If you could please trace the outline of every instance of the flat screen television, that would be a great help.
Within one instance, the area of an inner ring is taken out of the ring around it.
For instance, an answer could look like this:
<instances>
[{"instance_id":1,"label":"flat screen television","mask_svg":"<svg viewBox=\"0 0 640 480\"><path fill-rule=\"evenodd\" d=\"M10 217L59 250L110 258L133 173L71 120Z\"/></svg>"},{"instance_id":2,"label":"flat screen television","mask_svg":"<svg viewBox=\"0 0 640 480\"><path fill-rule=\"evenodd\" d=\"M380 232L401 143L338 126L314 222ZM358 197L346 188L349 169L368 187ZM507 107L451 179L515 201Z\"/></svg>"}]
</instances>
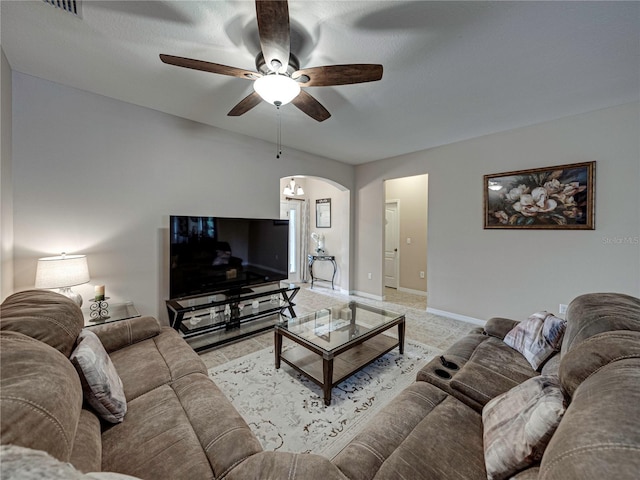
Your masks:
<instances>
[{"instance_id":1,"label":"flat screen television","mask_svg":"<svg viewBox=\"0 0 640 480\"><path fill-rule=\"evenodd\" d=\"M200 217L171 215L170 220L170 299L189 297L230 290L241 290L251 286L288 279L288 250L289 228L287 220L216 217Z\"/></svg>"}]
</instances>

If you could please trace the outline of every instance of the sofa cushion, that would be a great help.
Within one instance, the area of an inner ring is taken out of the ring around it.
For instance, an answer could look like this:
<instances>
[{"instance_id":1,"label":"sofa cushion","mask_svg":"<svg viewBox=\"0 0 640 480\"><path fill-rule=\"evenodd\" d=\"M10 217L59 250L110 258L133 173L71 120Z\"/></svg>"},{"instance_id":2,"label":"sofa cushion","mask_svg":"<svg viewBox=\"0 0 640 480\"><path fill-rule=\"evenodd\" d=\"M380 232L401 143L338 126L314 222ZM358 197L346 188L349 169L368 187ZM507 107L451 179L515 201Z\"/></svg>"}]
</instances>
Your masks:
<instances>
[{"instance_id":1,"label":"sofa cushion","mask_svg":"<svg viewBox=\"0 0 640 480\"><path fill-rule=\"evenodd\" d=\"M452 389L461 394L472 399L478 404L483 406L494 397L507 391L532 377L537 375L528 362L520 353L505 344L501 339L489 337L486 341L478 345L470 359L453 377L450 383Z\"/></svg>"},{"instance_id":2,"label":"sofa cushion","mask_svg":"<svg viewBox=\"0 0 640 480\"><path fill-rule=\"evenodd\" d=\"M80 381L76 372L69 359L56 349L32 338L16 332L2 331L0 337L0 440L1 444L12 444L45 451L61 461L68 462L74 443L74 438L83 401Z\"/></svg>"},{"instance_id":3,"label":"sofa cushion","mask_svg":"<svg viewBox=\"0 0 640 480\"><path fill-rule=\"evenodd\" d=\"M640 471L640 358L619 359L595 371L578 386L566 411L563 419L546 449L540 466L540 478L549 479L605 479L628 480L637 479Z\"/></svg>"},{"instance_id":4,"label":"sofa cushion","mask_svg":"<svg viewBox=\"0 0 640 480\"><path fill-rule=\"evenodd\" d=\"M538 370L542 363L557 351L559 351L566 326L566 321L553 315L548 312L543 311L534 313L526 320L519 323L505 335L504 342L521 353L531 365L534 370Z\"/></svg>"},{"instance_id":5,"label":"sofa cushion","mask_svg":"<svg viewBox=\"0 0 640 480\"><path fill-rule=\"evenodd\" d=\"M106 351L110 353L114 351L158 335L161 328L157 320L153 317L148 316L144 316L98 325L91 327L91 331L97 334Z\"/></svg>"},{"instance_id":6,"label":"sofa cushion","mask_svg":"<svg viewBox=\"0 0 640 480\"><path fill-rule=\"evenodd\" d=\"M128 412L125 422L113 425L102 433L102 471L111 471L144 478L161 480L182 478L186 479L213 478L212 469L187 415L173 389L168 384L157 388L128 402Z\"/></svg>"},{"instance_id":7,"label":"sofa cushion","mask_svg":"<svg viewBox=\"0 0 640 480\"><path fill-rule=\"evenodd\" d=\"M127 408L122 382L110 358L95 333L85 329L79 334L77 347L72 353L70 359L77 370L81 381L85 399L104 420L113 423L120 423L126 414Z\"/></svg>"},{"instance_id":8,"label":"sofa cushion","mask_svg":"<svg viewBox=\"0 0 640 480\"><path fill-rule=\"evenodd\" d=\"M163 327L158 335L110 353L111 359L123 383L126 399L129 401L159 386L167 384L191 373L207 373L206 367L200 358L193 350L179 335L176 331L168 327Z\"/></svg>"},{"instance_id":9,"label":"sofa cushion","mask_svg":"<svg viewBox=\"0 0 640 480\"><path fill-rule=\"evenodd\" d=\"M568 323L561 350L563 354L584 340L599 333L617 330L627 330L640 331L640 299L628 295L615 293L591 293L576 297L569 305L566 315Z\"/></svg>"},{"instance_id":10,"label":"sofa cushion","mask_svg":"<svg viewBox=\"0 0 640 480\"><path fill-rule=\"evenodd\" d=\"M553 376L539 376L530 379L490 401L483 409L483 436L485 455L485 463L489 480L500 480L511 477L515 473L539 461L542 457L545 448L563 416L565 409L564 397L561 391L558 378Z\"/></svg>"},{"instance_id":11,"label":"sofa cushion","mask_svg":"<svg viewBox=\"0 0 640 480\"><path fill-rule=\"evenodd\" d=\"M96 472L101 470L102 449L101 430L100 421L93 411L83 408L80 415L77 428L72 451L69 461L75 468L83 472Z\"/></svg>"},{"instance_id":12,"label":"sofa cushion","mask_svg":"<svg viewBox=\"0 0 640 480\"><path fill-rule=\"evenodd\" d=\"M220 478L244 459L262 450L260 444L246 423L215 384L207 376L200 374L190 374L169 385L163 385L130 401L128 413L124 422L111 427L103 433L102 469L147 478L160 479Z\"/></svg>"},{"instance_id":13,"label":"sofa cushion","mask_svg":"<svg viewBox=\"0 0 640 480\"><path fill-rule=\"evenodd\" d=\"M198 373L194 373L180 378L172 383L172 387L194 430L217 478L222 477L227 472L246 458L262 451L261 444L242 417L219 388L208 376Z\"/></svg>"},{"instance_id":14,"label":"sofa cushion","mask_svg":"<svg viewBox=\"0 0 640 480\"><path fill-rule=\"evenodd\" d=\"M422 368L417 375L417 380L429 382L455 397L480 412L485 404L491 399L530 378L537 374L525 358L519 352L508 346L499 338L482 334L472 333L455 342L444 354L447 361L453 362L458 366L458 370L444 368L439 358L435 358ZM451 376L444 378L439 375L443 371Z\"/></svg>"},{"instance_id":15,"label":"sofa cushion","mask_svg":"<svg viewBox=\"0 0 640 480\"><path fill-rule=\"evenodd\" d=\"M505 335L516 326L519 322L514 320L500 317L495 317L488 319L484 326L484 330L486 333L488 335L496 337L500 339L504 339Z\"/></svg>"},{"instance_id":16,"label":"sofa cushion","mask_svg":"<svg viewBox=\"0 0 640 480\"><path fill-rule=\"evenodd\" d=\"M68 298L60 294L46 290L28 290L13 294L4 301L0 308L0 329L19 332L48 344L61 352L68 358L75 346L76 339L84 325L84 318L78 305Z\"/></svg>"},{"instance_id":17,"label":"sofa cushion","mask_svg":"<svg viewBox=\"0 0 640 480\"><path fill-rule=\"evenodd\" d=\"M444 368L439 358L435 358L419 370L415 380L428 382L436 386L447 393L458 397L463 401L478 411L481 411L483 405L475 401L451 388L451 378L446 376L442 377L442 371L454 377L464 366L469 360L476 348L482 343L490 339L487 335L476 333L471 333L456 341L445 353L446 360L453 363L457 366L457 370Z\"/></svg>"},{"instance_id":18,"label":"sofa cushion","mask_svg":"<svg viewBox=\"0 0 640 480\"><path fill-rule=\"evenodd\" d=\"M559 372L563 387L568 395L572 396L574 392L582 382L607 364L625 358L640 358L640 332L625 330L620 330L600 333L584 340L562 355Z\"/></svg>"},{"instance_id":19,"label":"sofa cushion","mask_svg":"<svg viewBox=\"0 0 640 480\"><path fill-rule=\"evenodd\" d=\"M265 479L308 480L348 480L326 457L314 454L301 454L297 453L265 451L250 457L233 469L225 479L230 480Z\"/></svg>"},{"instance_id":20,"label":"sofa cushion","mask_svg":"<svg viewBox=\"0 0 640 480\"><path fill-rule=\"evenodd\" d=\"M481 414L427 382L416 382L403 391L375 416L375 421L371 422L332 460L344 474L352 480L409 478L450 479L469 480L486 478L482 441L482 423Z\"/></svg>"}]
</instances>

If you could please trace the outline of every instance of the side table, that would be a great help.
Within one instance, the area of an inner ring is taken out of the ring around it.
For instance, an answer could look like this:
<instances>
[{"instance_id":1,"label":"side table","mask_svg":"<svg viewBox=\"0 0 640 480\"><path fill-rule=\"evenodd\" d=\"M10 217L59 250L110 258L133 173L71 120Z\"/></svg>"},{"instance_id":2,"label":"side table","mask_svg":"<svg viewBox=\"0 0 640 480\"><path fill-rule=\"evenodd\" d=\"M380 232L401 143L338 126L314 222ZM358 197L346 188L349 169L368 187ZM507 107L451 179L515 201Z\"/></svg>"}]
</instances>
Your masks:
<instances>
[{"instance_id":1,"label":"side table","mask_svg":"<svg viewBox=\"0 0 640 480\"><path fill-rule=\"evenodd\" d=\"M84 326L89 327L136 317L140 317L141 315L134 305L133 301L126 301L128 302L108 303L108 316L100 318L91 318L91 308L83 308L82 311L84 319Z\"/></svg>"},{"instance_id":2,"label":"side table","mask_svg":"<svg viewBox=\"0 0 640 480\"><path fill-rule=\"evenodd\" d=\"M333 269L333 274L331 278L331 283L332 291L334 288L334 280L336 275L337 269L337 265L335 260L335 256L325 255L308 255L308 260L309 270L311 278L311 288L313 288L314 282L317 278L317 280L330 281L315 277L313 271L313 266L314 262L319 261L328 261L332 263Z\"/></svg>"}]
</instances>

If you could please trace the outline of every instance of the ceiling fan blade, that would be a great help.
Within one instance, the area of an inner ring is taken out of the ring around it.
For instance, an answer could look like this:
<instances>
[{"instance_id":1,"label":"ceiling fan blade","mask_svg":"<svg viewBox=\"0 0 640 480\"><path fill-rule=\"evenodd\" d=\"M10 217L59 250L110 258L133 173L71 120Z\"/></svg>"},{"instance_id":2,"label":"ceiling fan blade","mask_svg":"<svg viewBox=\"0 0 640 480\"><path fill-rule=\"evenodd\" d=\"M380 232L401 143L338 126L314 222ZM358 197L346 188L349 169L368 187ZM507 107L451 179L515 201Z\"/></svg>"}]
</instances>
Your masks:
<instances>
[{"instance_id":1,"label":"ceiling fan blade","mask_svg":"<svg viewBox=\"0 0 640 480\"><path fill-rule=\"evenodd\" d=\"M347 65L336 65L316 67L302 69L297 71L292 74L292 78L295 80L303 76L309 77L309 81L299 81L301 87L322 86L328 86L354 84L381 80L383 72L383 66L378 64L349 64Z\"/></svg>"},{"instance_id":2,"label":"ceiling fan blade","mask_svg":"<svg viewBox=\"0 0 640 480\"><path fill-rule=\"evenodd\" d=\"M292 100L292 102L295 106L308 115L319 122L321 122L329 118L331 115L316 99L305 91L301 91L299 95Z\"/></svg>"},{"instance_id":3,"label":"ceiling fan blade","mask_svg":"<svg viewBox=\"0 0 640 480\"><path fill-rule=\"evenodd\" d=\"M170 55L160 54L161 61L167 64L213 73L254 80L261 77L262 75L256 72L229 66L199 60L180 57Z\"/></svg>"},{"instance_id":4,"label":"ceiling fan blade","mask_svg":"<svg viewBox=\"0 0 640 480\"><path fill-rule=\"evenodd\" d=\"M290 29L288 8L288 4L286 0L256 0L256 11L261 48L267 67L276 72L280 67L284 67L288 66L290 51Z\"/></svg>"},{"instance_id":5,"label":"ceiling fan blade","mask_svg":"<svg viewBox=\"0 0 640 480\"><path fill-rule=\"evenodd\" d=\"M256 92L253 92L239 102L227 115L230 116L238 116L242 115L261 103L262 99Z\"/></svg>"}]
</instances>

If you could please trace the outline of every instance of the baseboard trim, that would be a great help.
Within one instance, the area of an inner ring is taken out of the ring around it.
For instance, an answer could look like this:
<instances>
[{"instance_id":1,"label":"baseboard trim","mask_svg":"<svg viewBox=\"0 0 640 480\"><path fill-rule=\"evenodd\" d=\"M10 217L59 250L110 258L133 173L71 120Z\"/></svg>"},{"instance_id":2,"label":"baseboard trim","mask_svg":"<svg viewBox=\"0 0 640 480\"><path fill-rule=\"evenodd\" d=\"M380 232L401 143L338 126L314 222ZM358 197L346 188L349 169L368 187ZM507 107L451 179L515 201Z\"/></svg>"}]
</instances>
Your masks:
<instances>
[{"instance_id":1,"label":"baseboard trim","mask_svg":"<svg viewBox=\"0 0 640 480\"><path fill-rule=\"evenodd\" d=\"M359 296L370 299L380 301L384 301L384 298L381 296L359 291L352 291L352 295Z\"/></svg>"},{"instance_id":2,"label":"baseboard trim","mask_svg":"<svg viewBox=\"0 0 640 480\"><path fill-rule=\"evenodd\" d=\"M429 313L450 318L457 320L463 321L477 325L484 326L486 322L485 320L481 320L476 318L454 313L433 308L427 307L427 313Z\"/></svg>"},{"instance_id":3,"label":"baseboard trim","mask_svg":"<svg viewBox=\"0 0 640 480\"><path fill-rule=\"evenodd\" d=\"M403 287L399 287L398 286L397 291L407 293L413 294L415 295L427 297L428 293L425 291L416 290Z\"/></svg>"}]
</instances>

